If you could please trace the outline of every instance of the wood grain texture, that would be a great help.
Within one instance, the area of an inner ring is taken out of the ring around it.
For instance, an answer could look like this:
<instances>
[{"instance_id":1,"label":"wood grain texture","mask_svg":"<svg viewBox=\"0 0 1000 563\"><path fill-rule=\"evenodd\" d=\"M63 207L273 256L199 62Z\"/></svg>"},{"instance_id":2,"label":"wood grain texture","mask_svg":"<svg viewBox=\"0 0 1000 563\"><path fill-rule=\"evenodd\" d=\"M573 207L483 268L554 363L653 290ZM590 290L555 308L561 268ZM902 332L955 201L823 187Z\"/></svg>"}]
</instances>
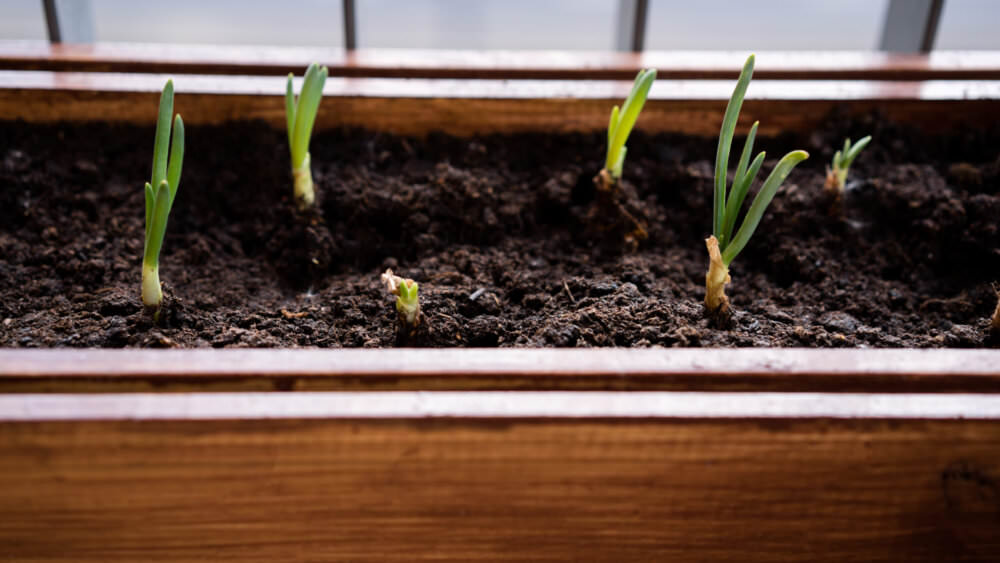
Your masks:
<instances>
[{"instance_id":1,"label":"wood grain texture","mask_svg":"<svg viewBox=\"0 0 1000 563\"><path fill-rule=\"evenodd\" d=\"M13 561L175 561L198 560L292 561L348 560L355 561L717 561L994 561L1000 558L1000 426L994 421L848 420L437 420L287 420L0 423L0 558Z\"/></svg>"},{"instance_id":2,"label":"wood grain texture","mask_svg":"<svg viewBox=\"0 0 1000 563\"><path fill-rule=\"evenodd\" d=\"M356 127L414 136L436 131L459 135L532 131L559 132L592 131L606 128L608 108L625 97L631 84L624 81L524 81L344 78L327 80L325 91L330 109L318 112L317 128ZM815 129L836 106L857 114L878 110L890 119L935 132L1000 118L1000 81L873 82L869 81L759 81L751 84L738 127L748 129L753 120L761 120L760 134L773 135L783 132L803 132ZM0 71L0 117L24 119L31 122L80 121L93 120L153 124L159 92L168 76L148 74L57 73L40 71ZM280 78L174 75L177 110L189 124L216 124L239 119L261 119L277 127L285 127L283 94L284 83ZM733 84L729 80L659 80L652 90L639 126L649 132L667 131L709 136L716 135Z\"/></svg>"},{"instance_id":3,"label":"wood grain texture","mask_svg":"<svg viewBox=\"0 0 1000 563\"><path fill-rule=\"evenodd\" d=\"M486 349L334 350L74 350L70 349L36 350L0 349L0 393L78 392L219 391L414 390L621 390L889 392L1000 392L1000 351L992 350L648 349L605 349L571 350L547 349L507 350Z\"/></svg>"},{"instance_id":4,"label":"wood grain texture","mask_svg":"<svg viewBox=\"0 0 1000 563\"><path fill-rule=\"evenodd\" d=\"M657 68L659 78L681 79L736 78L748 53L719 51L648 51L640 53L605 51L494 51L391 49L361 49L349 51L339 48L137 44L133 43L54 44L44 41L6 41L0 41L0 68L26 70L210 74L273 75L301 74L306 65L314 61L329 67L331 76L422 78L565 79L633 79L640 68ZM754 76L759 79L919 80L942 79L1000 79L1000 52L934 52L926 55L874 52L804 52L757 52L758 64Z\"/></svg>"}]
</instances>

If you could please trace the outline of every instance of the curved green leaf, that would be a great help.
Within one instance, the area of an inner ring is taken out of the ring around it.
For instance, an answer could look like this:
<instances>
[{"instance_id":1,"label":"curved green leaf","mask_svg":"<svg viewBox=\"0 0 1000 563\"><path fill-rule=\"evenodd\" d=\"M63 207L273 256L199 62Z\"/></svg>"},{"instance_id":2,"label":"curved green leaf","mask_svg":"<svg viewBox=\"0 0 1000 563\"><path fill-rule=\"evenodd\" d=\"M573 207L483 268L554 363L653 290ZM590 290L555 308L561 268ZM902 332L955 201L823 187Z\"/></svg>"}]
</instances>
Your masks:
<instances>
[{"instance_id":1,"label":"curved green leaf","mask_svg":"<svg viewBox=\"0 0 1000 563\"><path fill-rule=\"evenodd\" d=\"M170 205L172 206L179 184L183 163L185 147L185 132L182 118L179 113L174 119L173 131L169 159L169 165L167 175L167 182L170 189Z\"/></svg>"},{"instance_id":2,"label":"curved green leaf","mask_svg":"<svg viewBox=\"0 0 1000 563\"><path fill-rule=\"evenodd\" d=\"M319 105L322 98L323 87L329 71L326 67L321 68L314 62L308 68L300 95L295 110L295 117L294 132L292 140L292 160L293 168L301 167L309 150L309 143Z\"/></svg>"},{"instance_id":3,"label":"curved green leaf","mask_svg":"<svg viewBox=\"0 0 1000 563\"><path fill-rule=\"evenodd\" d=\"M723 252L730 244L733 230L746 196L763 163L766 153L762 150L751 164L748 171L735 179L727 201L723 230L723 239L719 239L720 248Z\"/></svg>"},{"instance_id":4,"label":"curved green leaf","mask_svg":"<svg viewBox=\"0 0 1000 563\"><path fill-rule=\"evenodd\" d=\"M872 139L870 135L861 139L856 143L852 145L848 144L849 148L845 150L842 156L842 168L849 168L855 159L864 148L869 144Z\"/></svg>"},{"instance_id":5,"label":"curved green leaf","mask_svg":"<svg viewBox=\"0 0 1000 563\"><path fill-rule=\"evenodd\" d=\"M633 86L620 111L617 123L613 133L609 132L609 151L606 164L613 164L620 159L623 163L623 158L615 157L625 146L626 141L634 126L648 96L649 91L656 78L656 69L647 69L639 72L634 82ZM613 177L617 178L621 176L620 166L617 175L612 171Z\"/></svg>"},{"instance_id":6,"label":"curved green leaf","mask_svg":"<svg viewBox=\"0 0 1000 563\"><path fill-rule=\"evenodd\" d=\"M763 215L780 186L794 167L809 156L805 151L797 150L786 154L778 163L764 182L747 213L739 230L722 254L723 263L728 266L732 261L744 248L755 231Z\"/></svg>"}]
</instances>

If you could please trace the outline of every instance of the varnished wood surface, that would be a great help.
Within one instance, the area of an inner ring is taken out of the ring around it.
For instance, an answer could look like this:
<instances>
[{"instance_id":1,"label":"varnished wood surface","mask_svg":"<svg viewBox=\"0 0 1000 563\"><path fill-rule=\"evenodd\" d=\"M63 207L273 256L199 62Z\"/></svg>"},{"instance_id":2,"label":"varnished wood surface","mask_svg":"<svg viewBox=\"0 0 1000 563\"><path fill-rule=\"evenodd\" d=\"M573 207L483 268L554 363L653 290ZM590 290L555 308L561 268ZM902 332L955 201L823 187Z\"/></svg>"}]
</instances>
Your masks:
<instances>
[{"instance_id":1,"label":"varnished wood surface","mask_svg":"<svg viewBox=\"0 0 1000 563\"><path fill-rule=\"evenodd\" d=\"M296 350L76 350L70 349L36 350L0 349L0 393L152 391L471 390L649 390L884 392L1000 392L1000 351L988 350L650 349L599 349L577 350L543 349L507 350L484 349Z\"/></svg>"},{"instance_id":2,"label":"varnished wood surface","mask_svg":"<svg viewBox=\"0 0 1000 563\"><path fill-rule=\"evenodd\" d=\"M391 49L360 49L349 52L339 48L103 43L81 45L9 40L0 42L0 68L26 70L274 75L300 74L311 61L329 66L331 76L428 78L573 79L608 79L631 80L641 68L657 68L660 78L683 79L736 78L748 53L719 51L647 51L639 54L608 51L494 51ZM1000 79L1000 52L980 51L957 52L939 51L924 55L860 51L778 52L757 52L758 65L754 75L759 79L846 79L877 80Z\"/></svg>"},{"instance_id":3,"label":"varnished wood surface","mask_svg":"<svg viewBox=\"0 0 1000 563\"><path fill-rule=\"evenodd\" d=\"M568 132L606 129L608 108L625 97L631 84L626 81L535 81L330 78L324 92L330 101L317 115L317 128L345 126L414 135L437 131L458 135L531 131ZM919 126L932 133L1000 119L1000 81L936 81L918 82L757 80L750 86L739 126L742 130L759 119L761 134L813 131L836 106L858 113L879 110L890 119ZM34 122L98 120L150 124L154 123L159 92L168 76L152 74L65 73L40 71L0 71L0 118L20 118ZM259 119L284 128L284 81L279 77L175 75L176 108L188 124L216 124L239 119ZM651 91L639 127L644 130L716 135L733 83L726 80L658 80Z\"/></svg>"},{"instance_id":4,"label":"varnished wood surface","mask_svg":"<svg viewBox=\"0 0 1000 563\"><path fill-rule=\"evenodd\" d=\"M202 560L281 561L832 561L994 561L1000 558L1000 496L1000 425L994 420L748 419L537 419L267 420L258 418L239 420L145 420L0 423L0 558L12 561L179 561Z\"/></svg>"},{"instance_id":5,"label":"varnished wood surface","mask_svg":"<svg viewBox=\"0 0 1000 563\"><path fill-rule=\"evenodd\" d=\"M0 394L0 422L159 420L348 419L421 419L440 418L473 420L486 419L690 419L789 420L796 419L991 420L1000 423L1000 393L878 393L630 391L390 391L340 392L269 393L265 392L45 394Z\"/></svg>"}]
</instances>

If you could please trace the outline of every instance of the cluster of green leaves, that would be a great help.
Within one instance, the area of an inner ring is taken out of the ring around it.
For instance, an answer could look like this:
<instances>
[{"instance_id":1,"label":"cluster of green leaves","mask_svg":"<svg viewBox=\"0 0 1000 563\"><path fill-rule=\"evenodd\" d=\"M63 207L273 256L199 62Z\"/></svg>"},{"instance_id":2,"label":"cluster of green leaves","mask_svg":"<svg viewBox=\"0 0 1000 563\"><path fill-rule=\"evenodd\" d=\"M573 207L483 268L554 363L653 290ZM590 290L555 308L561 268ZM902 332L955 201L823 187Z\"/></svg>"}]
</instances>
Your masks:
<instances>
[{"instance_id":1,"label":"cluster of green leaves","mask_svg":"<svg viewBox=\"0 0 1000 563\"><path fill-rule=\"evenodd\" d=\"M184 157L184 127L182 118L179 114L173 117L173 125L171 129L174 101L174 89L172 80L168 80L161 93L154 145L153 164L151 181L145 184L145 236L143 264L154 271L158 270L158 261L164 238L168 219L178 189ZM159 294L158 279L156 286L155 294ZM145 304L152 306L159 306L158 302ZM144 291L144 302L147 295Z\"/></svg>"},{"instance_id":2,"label":"cluster of green leaves","mask_svg":"<svg viewBox=\"0 0 1000 563\"><path fill-rule=\"evenodd\" d=\"M856 143L852 144L850 139L845 139L843 149L836 152L832 160L831 173L833 176L833 187L841 189L845 186L850 166L863 149L871 142L872 138L870 135L861 139Z\"/></svg>"},{"instance_id":3,"label":"cluster of green leaves","mask_svg":"<svg viewBox=\"0 0 1000 563\"><path fill-rule=\"evenodd\" d=\"M327 66L321 67L316 63L312 63L307 69L300 94L296 100L293 88L293 74L289 73L286 85L286 110L287 132L293 169L301 167L309 151L309 144L314 124L328 72Z\"/></svg>"},{"instance_id":4,"label":"cluster of green leaves","mask_svg":"<svg viewBox=\"0 0 1000 563\"><path fill-rule=\"evenodd\" d=\"M409 317L413 315L413 311L419 311L418 283L412 280L405 280L398 285L398 297L396 305L397 311Z\"/></svg>"},{"instance_id":5,"label":"cluster of green leaves","mask_svg":"<svg viewBox=\"0 0 1000 563\"><path fill-rule=\"evenodd\" d=\"M605 168L615 182L622 176L622 170L627 151L625 144L645 103L650 89L656 77L656 69L645 69L640 71L634 81L632 88L621 109L617 105L612 108L608 129L607 151Z\"/></svg>"},{"instance_id":6,"label":"cluster of green leaves","mask_svg":"<svg viewBox=\"0 0 1000 563\"><path fill-rule=\"evenodd\" d=\"M743 68L725 113L720 133L715 165L713 211L713 234L718 240L723 262L727 267L744 248L754 233L763 215L782 183L794 167L809 156L807 152L799 150L790 152L781 159L765 180L748 210L738 231L733 232L745 198L764 161L765 152L761 152L750 162L750 157L759 123L754 123L747 137L731 186L727 190L727 176L731 146L742 103L754 69L755 56L750 54Z\"/></svg>"}]
</instances>

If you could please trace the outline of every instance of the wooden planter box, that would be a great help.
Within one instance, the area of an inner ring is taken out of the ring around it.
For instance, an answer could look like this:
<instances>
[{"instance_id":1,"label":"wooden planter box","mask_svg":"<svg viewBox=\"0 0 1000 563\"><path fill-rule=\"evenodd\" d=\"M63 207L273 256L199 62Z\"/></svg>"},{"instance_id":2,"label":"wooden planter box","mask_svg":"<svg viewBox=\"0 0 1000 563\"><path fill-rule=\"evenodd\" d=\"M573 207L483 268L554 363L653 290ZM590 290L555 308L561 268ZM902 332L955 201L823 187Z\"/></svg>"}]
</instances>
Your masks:
<instances>
[{"instance_id":1,"label":"wooden planter box","mask_svg":"<svg viewBox=\"0 0 1000 563\"><path fill-rule=\"evenodd\" d=\"M0 350L0 557L20 561L244 559L249 560L674 560L985 561L1000 557L1000 350L610 350L186 350ZM647 105L643 129L715 135L742 56L694 54L606 55L599 59L563 54L474 54L126 47L60 47L0 42L0 73L0 115L40 121L117 120L147 124L166 71L177 77L187 123L217 123L236 118L261 118L283 128L282 80L273 77L316 59L332 67L326 91L339 110L321 113L318 127L354 125L407 134L595 130L606 126L607 108L626 94L636 67L658 66L667 83ZM878 107L892 119L935 131L1000 118L1000 56L763 55L745 114L761 118L765 133L808 130L837 104L859 113Z\"/></svg>"}]
</instances>

